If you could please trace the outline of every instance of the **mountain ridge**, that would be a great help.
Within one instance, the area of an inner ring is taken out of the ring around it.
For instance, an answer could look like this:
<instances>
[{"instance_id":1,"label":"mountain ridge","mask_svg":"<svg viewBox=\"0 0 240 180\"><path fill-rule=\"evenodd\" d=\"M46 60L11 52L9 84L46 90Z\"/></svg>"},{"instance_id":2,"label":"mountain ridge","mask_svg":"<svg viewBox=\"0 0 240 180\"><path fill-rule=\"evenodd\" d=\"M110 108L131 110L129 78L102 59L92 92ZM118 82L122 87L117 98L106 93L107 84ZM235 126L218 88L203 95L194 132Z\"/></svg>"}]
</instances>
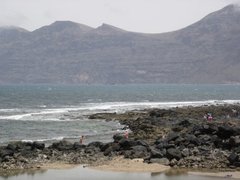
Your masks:
<instances>
[{"instance_id":1,"label":"mountain ridge","mask_svg":"<svg viewBox=\"0 0 240 180\"><path fill-rule=\"evenodd\" d=\"M240 69L240 9L238 12L238 7L230 5L208 15L199 21L180 30L166 33L155 33L151 34L130 32L111 25L103 23L100 27L94 28L78 23L70 21L58 21L31 32L27 31L14 33L9 33L2 36L0 27L0 83L44 83L67 84L89 84L146 83L240 83L240 74L237 69Z\"/></svg>"}]
</instances>

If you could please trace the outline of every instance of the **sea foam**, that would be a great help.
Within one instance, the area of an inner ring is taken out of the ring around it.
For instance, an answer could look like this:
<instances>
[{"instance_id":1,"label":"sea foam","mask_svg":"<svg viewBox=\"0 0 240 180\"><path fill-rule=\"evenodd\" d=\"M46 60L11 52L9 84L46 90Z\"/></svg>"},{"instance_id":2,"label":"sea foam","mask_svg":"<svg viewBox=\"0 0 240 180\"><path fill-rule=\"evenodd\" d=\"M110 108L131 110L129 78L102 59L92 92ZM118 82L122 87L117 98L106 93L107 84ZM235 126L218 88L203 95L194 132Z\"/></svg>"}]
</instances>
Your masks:
<instances>
[{"instance_id":1,"label":"sea foam","mask_svg":"<svg viewBox=\"0 0 240 180\"><path fill-rule=\"evenodd\" d=\"M127 111L136 110L141 110L151 108L171 108L175 107L194 106L212 105L235 104L240 103L240 100L209 100L205 101L194 101L172 102L145 102L147 101L141 102L115 102L93 103L84 103L79 106L58 108L35 110L37 109L28 109L27 112L24 108L21 113L20 109L15 110L15 114L11 115L4 115L0 116L0 120L11 120L34 121L71 121L76 119L66 118L61 118L66 114L77 113L82 116L96 113L107 112L113 112L122 113ZM14 109L6 109L6 112L13 112L14 114ZM0 109L0 113L4 114L4 109Z\"/></svg>"}]
</instances>

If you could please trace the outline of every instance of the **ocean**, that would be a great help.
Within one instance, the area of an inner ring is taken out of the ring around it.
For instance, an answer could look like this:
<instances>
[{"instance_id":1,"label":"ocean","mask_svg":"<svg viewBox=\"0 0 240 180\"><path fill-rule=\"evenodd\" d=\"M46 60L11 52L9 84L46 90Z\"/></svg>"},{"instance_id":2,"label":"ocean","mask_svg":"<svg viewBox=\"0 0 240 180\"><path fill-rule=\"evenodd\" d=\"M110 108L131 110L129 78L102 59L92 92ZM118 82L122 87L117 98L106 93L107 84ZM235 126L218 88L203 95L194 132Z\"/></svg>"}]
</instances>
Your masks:
<instances>
[{"instance_id":1,"label":"ocean","mask_svg":"<svg viewBox=\"0 0 240 180\"><path fill-rule=\"evenodd\" d=\"M181 106L193 106L230 103L231 104L240 102L240 85L179 85L173 84L169 85L165 84L156 85L148 84L137 84L133 85L81 85L77 86L69 85L0 85L0 144L5 144L15 141L41 141L49 144L55 141L64 139L75 142L79 141L81 135L86 135L86 142L97 141L107 142L112 140L112 135L121 130L124 127L117 122L106 122L102 120L91 120L87 118L88 115L101 112L115 112L119 113L131 110L139 110L149 108L165 108Z\"/></svg>"}]
</instances>

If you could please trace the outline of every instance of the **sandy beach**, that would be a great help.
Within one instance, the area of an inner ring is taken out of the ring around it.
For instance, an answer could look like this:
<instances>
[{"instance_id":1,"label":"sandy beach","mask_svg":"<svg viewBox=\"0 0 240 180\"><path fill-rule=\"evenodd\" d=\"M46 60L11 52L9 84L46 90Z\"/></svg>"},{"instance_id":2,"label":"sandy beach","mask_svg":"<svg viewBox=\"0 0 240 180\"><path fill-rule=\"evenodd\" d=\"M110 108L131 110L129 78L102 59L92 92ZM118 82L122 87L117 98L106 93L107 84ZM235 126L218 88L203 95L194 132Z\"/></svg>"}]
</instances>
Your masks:
<instances>
[{"instance_id":1,"label":"sandy beach","mask_svg":"<svg viewBox=\"0 0 240 180\"><path fill-rule=\"evenodd\" d=\"M171 168L168 166L166 166L155 163L149 164L143 162L143 159L125 159L122 157L117 157L103 165L95 166L90 166L90 168L98 170L108 171L127 172L163 172L168 170Z\"/></svg>"}]
</instances>

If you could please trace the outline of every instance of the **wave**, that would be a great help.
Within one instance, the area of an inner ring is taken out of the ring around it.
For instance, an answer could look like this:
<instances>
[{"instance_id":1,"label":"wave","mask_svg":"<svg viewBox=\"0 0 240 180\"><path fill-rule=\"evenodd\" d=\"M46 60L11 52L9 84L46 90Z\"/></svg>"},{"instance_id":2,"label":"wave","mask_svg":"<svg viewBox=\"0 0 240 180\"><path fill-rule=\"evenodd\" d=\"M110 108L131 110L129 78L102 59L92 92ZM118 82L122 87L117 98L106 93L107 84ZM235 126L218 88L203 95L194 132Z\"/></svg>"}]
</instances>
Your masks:
<instances>
[{"instance_id":1,"label":"wave","mask_svg":"<svg viewBox=\"0 0 240 180\"><path fill-rule=\"evenodd\" d=\"M107 111L111 111L118 112L132 110L139 110L149 108L170 108L175 107L194 106L213 105L235 104L236 104L240 103L240 100L207 100L205 101L189 101L169 102L150 102L146 101L142 102L112 102L98 103L88 104L89 107L87 108L86 107L83 109L87 109L92 111L102 110Z\"/></svg>"},{"instance_id":2,"label":"wave","mask_svg":"<svg viewBox=\"0 0 240 180\"><path fill-rule=\"evenodd\" d=\"M60 136L62 137L55 137L47 139L38 139L34 140L26 139L20 141L22 142L42 142L55 141L59 141L64 140L64 137Z\"/></svg>"},{"instance_id":3,"label":"wave","mask_svg":"<svg viewBox=\"0 0 240 180\"><path fill-rule=\"evenodd\" d=\"M77 119L71 119L71 117L68 118L64 117L63 119L63 115L70 114L75 112L83 116L96 113L103 112L115 112L120 113L132 110L140 110L150 108L170 108L175 107L194 106L213 105L236 104L240 103L240 100L207 100L205 101L196 101L162 102L150 102L146 101L142 102L115 102L93 103L84 103L79 106L72 107L67 107L47 109L27 109L29 110L23 109L21 113L21 109L8 109L7 108L5 112L4 109L0 109L0 114L7 112L16 113L11 115L4 115L0 116L0 120L12 120L35 121L74 121Z\"/></svg>"},{"instance_id":4,"label":"wave","mask_svg":"<svg viewBox=\"0 0 240 180\"><path fill-rule=\"evenodd\" d=\"M24 139L20 141L23 142L32 142L30 143L37 142L52 143L52 142L65 140L70 141L71 141L75 142L79 140L82 135L84 135L84 136L88 142L94 141L99 138L106 138L106 140L108 140L112 139L112 135L118 133L122 133L122 134L127 130L125 129L115 129L117 130L113 130L102 132L97 132L97 131L94 133L81 133L81 135L77 136L62 136L50 138L35 139ZM131 132L130 129L126 129L130 132Z\"/></svg>"}]
</instances>

